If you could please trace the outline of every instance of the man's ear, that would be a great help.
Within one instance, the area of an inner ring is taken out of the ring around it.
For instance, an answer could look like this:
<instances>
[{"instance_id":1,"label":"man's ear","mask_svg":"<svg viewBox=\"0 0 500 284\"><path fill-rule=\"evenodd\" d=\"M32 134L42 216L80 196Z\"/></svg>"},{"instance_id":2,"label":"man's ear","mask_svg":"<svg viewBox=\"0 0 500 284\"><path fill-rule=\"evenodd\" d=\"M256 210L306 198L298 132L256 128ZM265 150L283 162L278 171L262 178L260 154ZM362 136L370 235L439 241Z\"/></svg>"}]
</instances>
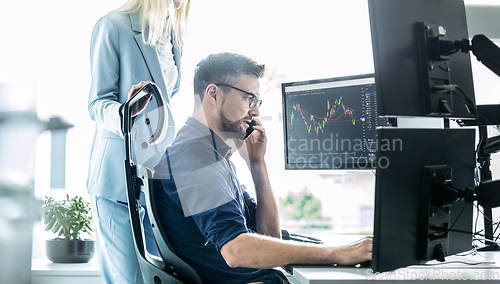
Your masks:
<instances>
[{"instance_id":1,"label":"man's ear","mask_svg":"<svg viewBox=\"0 0 500 284\"><path fill-rule=\"evenodd\" d=\"M217 104L217 100L220 99L218 91L218 87L214 84L209 84L206 89L205 92L205 98L207 99L208 103L215 106Z\"/></svg>"}]
</instances>

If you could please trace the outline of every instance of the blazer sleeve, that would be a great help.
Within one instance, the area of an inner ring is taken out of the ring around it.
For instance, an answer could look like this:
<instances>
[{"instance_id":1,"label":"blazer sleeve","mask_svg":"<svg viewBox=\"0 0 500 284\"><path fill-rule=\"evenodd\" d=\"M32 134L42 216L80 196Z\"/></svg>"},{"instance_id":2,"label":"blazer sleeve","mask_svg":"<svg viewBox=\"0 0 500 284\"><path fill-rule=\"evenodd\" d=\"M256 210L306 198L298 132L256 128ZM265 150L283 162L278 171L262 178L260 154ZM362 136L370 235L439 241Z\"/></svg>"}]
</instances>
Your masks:
<instances>
[{"instance_id":1,"label":"blazer sleeve","mask_svg":"<svg viewBox=\"0 0 500 284\"><path fill-rule=\"evenodd\" d=\"M102 17L96 24L92 33L90 50L91 76L92 80L88 104L88 109L90 117L100 126L122 137L121 120L119 113L119 109L121 104L119 100L119 81L120 71L119 44L120 36L119 31L115 23L107 17Z\"/></svg>"}]
</instances>

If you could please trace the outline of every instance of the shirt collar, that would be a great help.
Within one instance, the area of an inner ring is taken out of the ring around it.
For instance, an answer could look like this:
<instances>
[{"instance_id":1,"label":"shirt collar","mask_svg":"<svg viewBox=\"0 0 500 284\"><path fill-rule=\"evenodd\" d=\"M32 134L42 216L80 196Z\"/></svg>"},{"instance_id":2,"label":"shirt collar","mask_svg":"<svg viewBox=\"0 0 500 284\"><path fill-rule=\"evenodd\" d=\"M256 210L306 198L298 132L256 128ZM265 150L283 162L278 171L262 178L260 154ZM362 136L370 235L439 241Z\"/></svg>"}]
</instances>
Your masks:
<instances>
[{"instance_id":1,"label":"shirt collar","mask_svg":"<svg viewBox=\"0 0 500 284\"><path fill-rule=\"evenodd\" d=\"M213 147L215 151L216 151L224 157L228 159L232 156L231 147L224 142L215 132L205 125L193 117L189 117L185 124L195 129L201 133Z\"/></svg>"}]
</instances>

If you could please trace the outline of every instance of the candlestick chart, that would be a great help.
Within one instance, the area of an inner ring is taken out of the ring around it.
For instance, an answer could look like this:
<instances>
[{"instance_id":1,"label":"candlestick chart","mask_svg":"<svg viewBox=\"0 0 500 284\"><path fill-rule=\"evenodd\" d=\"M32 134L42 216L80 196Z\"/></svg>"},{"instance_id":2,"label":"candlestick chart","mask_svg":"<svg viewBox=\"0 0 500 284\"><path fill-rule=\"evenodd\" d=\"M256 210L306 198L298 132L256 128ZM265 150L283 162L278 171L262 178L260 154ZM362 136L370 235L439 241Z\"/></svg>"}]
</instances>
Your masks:
<instances>
[{"instance_id":1,"label":"candlestick chart","mask_svg":"<svg viewBox=\"0 0 500 284\"><path fill-rule=\"evenodd\" d=\"M289 106L294 110L290 114L289 124L288 126L290 130L294 125L294 123L299 124L303 124L308 133L314 133L317 135L325 132L325 126L335 122L345 122L347 121L353 125L356 125L356 120L354 117L354 110L350 107L345 105L342 96L331 103L329 99L325 103L325 114L321 116L312 113L304 108L298 103ZM293 119L297 116L301 116L301 119Z\"/></svg>"}]
</instances>

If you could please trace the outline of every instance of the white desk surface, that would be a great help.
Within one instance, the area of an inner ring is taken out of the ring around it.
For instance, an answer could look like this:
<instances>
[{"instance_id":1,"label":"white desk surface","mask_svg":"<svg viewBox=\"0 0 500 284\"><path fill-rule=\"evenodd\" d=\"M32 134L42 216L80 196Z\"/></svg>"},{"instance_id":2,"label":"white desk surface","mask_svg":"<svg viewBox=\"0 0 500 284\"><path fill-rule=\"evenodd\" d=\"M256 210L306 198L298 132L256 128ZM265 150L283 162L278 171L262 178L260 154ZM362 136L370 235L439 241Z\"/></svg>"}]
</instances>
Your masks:
<instances>
[{"instance_id":1,"label":"white desk surface","mask_svg":"<svg viewBox=\"0 0 500 284\"><path fill-rule=\"evenodd\" d=\"M435 283L435 280L448 280L447 282L460 280L460 283L478 283L479 280L484 280L479 283L500 283L500 252L479 252L477 256L447 257L447 263L434 266L412 266L389 272L373 274L370 268L353 268L320 266L322 267L300 266L294 266L292 274L289 278L292 283L301 284L315 284L338 283L342 281L349 281L349 284L366 283L367 280L375 280L379 283L393 283L397 280L417 280L421 283ZM86 283L104 283L99 274L97 258L93 258L89 263L65 265L52 263L45 259L32 261L32 284L61 283L71 283L75 284ZM362 238L362 236L319 236L326 244L342 245L351 243ZM452 262L457 260L469 263L475 263L489 261L495 264L489 264L469 265ZM68 282L69 276L72 280Z\"/></svg>"},{"instance_id":2,"label":"white desk surface","mask_svg":"<svg viewBox=\"0 0 500 284\"><path fill-rule=\"evenodd\" d=\"M379 283L394 283L399 280L416 280L422 283L435 283L436 280L443 280L448 282L460 280L460 283L478 283L478 280L483 280L479 283L500 283L500 252L480 252L475 256L448 256L445 263L431 262L427 264L440 264L438 265L425 265L411 266L388 272L374 274L370 268L331 267L325 266L293 266L292 275L288 277L292 283L301 284L314 284L337 283L340 281L347 281L351 284L362 283L371 280L375 280ZM327 237L319 237L327 244L333 244L338 245L347 244L362 238L362 236L334 236L334 240ZM458 261L477 264L475 265L470 265L456 262Z\"/></svg>"}]
</instances>

